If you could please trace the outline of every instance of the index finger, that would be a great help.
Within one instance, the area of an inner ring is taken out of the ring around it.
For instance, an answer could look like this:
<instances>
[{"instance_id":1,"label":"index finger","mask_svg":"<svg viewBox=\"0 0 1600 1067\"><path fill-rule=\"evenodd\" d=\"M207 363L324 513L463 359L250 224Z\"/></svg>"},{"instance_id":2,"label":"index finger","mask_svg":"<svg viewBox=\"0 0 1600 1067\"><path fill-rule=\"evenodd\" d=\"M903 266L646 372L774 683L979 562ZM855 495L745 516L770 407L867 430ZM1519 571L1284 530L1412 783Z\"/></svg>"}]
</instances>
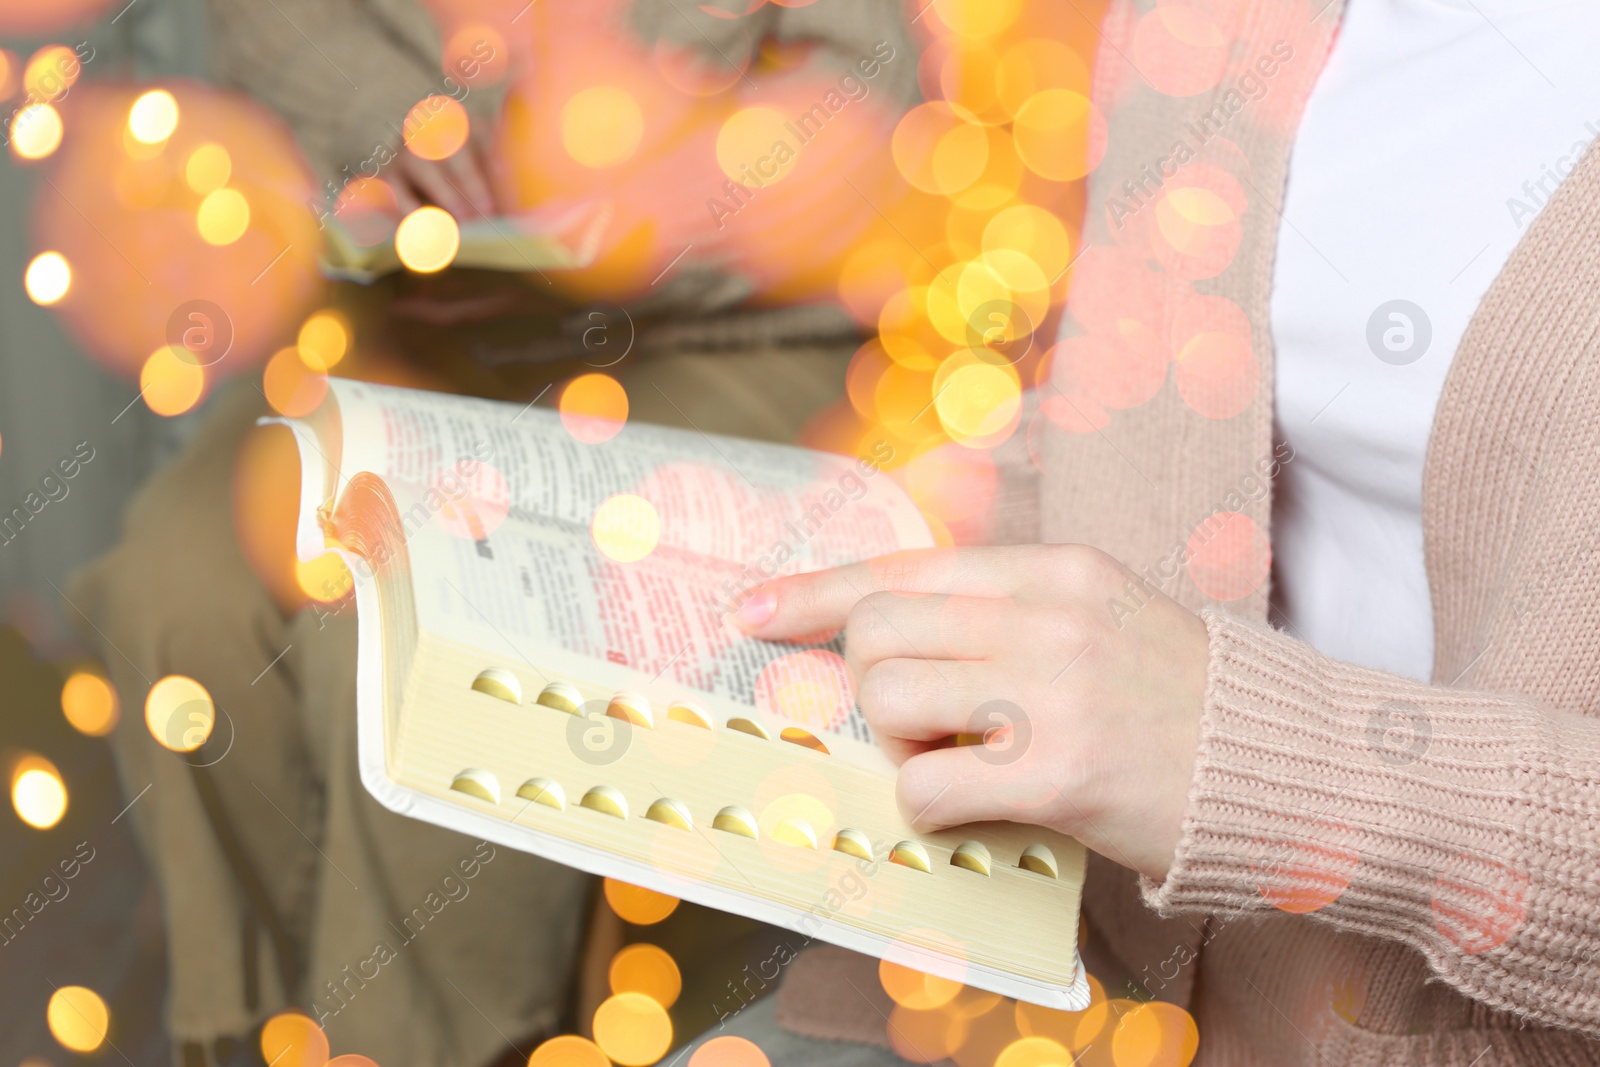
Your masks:
<instances>
[{"instance_id":1,"label":"index finger","mask_svg":"<svg viewBox=\"0 0 1600 1067\"><path fill-rule=\"evenodd\" d=\"M445 178L466 201L477 214L488 216L494 213L494 200L479 157L470 144L442 161L446 171Z\"/></svg>"},{"instance_id":2,"label":"index finger","mask_svg":"<svg viewBox=\"0 0 1600 1067\"><path fill-rule=\"evenodd\" d=\"M440 164L410 155L402 172L416 194L423 201L443 209L458 220L471 216L472 210L464 195L449 180Z\"/></svg>"},{"instance_id":3,"label":"index finger","mask_svg":"<svg viewBox=\"0 0 1600 1067\"><path fill-rule=\"evenodd\" d=\"M1010 595L1016 587L1017 572L1015 554L1003 548L936 548L904 551L845 566L768 580L741 603L732 618L749 635L771 640L783 640L842 627L856 603L873 592L892 591L912 595L936 593L997 597Z\"/></svg>"}]
</instances>

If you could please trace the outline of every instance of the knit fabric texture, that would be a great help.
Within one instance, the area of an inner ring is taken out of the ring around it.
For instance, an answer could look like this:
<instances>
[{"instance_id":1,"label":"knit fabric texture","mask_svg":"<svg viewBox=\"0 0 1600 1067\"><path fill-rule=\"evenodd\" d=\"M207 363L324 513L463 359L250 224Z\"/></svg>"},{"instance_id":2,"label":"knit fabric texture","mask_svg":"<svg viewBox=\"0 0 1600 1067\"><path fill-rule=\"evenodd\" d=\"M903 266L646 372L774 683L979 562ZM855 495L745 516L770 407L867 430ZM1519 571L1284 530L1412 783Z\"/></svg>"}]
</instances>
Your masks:
<instances>
[{"instance_id":1,"label":"knit fabric texture","mask_svg":"<svg viewBox=\"0 0 1600 1067\"><path fill-rule=\"evenodd\" d=\"M1274 450L1269 287L1293 131L1336 33L1343 1L1249 0L1198 3L1230 45L1229 72L1211 89L1185 97L1156 91L1164 73L1135 41L1157 0L1118 1L1103 24L1094 95L1110 126L1107 153L1090 180L1082 262L1068 303L1076 321L1093 320L1106 287L1089 285L1096 250L1136 247L1129 231L1161 224L1162 196L1208 165L1228 171L1244 194L1237 251L1218 274L1148 267L1158 333L1171 328L1184 296L1225 298L1248 318L1254 365L1199 387L1179 368L1150 400L1121 410L1100 410L1063 360L1042 392L1037 470L1014 448L992 538L1095 544L1204 617L1211 645L1200 741L1176 863L1160 885L1092 856L1084 912L1138 993L1187 1005L1200 1025L1199 1065L1600 1064L1600 588L1600 360L1600 156L1591 150L1538 217L1487 294L1457 352L1436 414L1424 477L1424 538L1437 632L1431 685L1336 662L1268 624L1265 549L1272 495L1251 490L1263 470L1294 459ZM823 1008L843 1033L884 1027L864 1001L847 1020L822 968L808 968L783 986L785 1021ZM1228 307L1203 301L1180 310L1230 334ZM1253 66L1259 77L1249 93L1238 79ZM1204 551L1215 536L1228 551Z\"/></svg>"}]
</instances>

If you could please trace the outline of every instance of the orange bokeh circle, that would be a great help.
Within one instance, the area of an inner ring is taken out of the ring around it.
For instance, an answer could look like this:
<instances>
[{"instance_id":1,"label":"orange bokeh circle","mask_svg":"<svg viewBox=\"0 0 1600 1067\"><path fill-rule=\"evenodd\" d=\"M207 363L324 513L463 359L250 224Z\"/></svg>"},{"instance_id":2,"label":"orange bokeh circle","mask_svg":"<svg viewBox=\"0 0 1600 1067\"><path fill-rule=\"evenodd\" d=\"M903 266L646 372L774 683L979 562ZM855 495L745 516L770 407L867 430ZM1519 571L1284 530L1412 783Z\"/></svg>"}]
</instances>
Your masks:
<instances>
[{"instance_id":1,"label":"orange bokeh circle","mask_svg":"<svg viewBox=\"0 0 1600 1067\"><path fill-rule=\"evenodd\" d=\"M1271 563L1271 549L1267 536L1253 519L1240 512L1217 512L1198 523L1189 537L1186 548L1188 573L1201 592L1212 599L1223 602L1237 601L1254 593L1266 579Z\"/></svg>"}]
</instances>

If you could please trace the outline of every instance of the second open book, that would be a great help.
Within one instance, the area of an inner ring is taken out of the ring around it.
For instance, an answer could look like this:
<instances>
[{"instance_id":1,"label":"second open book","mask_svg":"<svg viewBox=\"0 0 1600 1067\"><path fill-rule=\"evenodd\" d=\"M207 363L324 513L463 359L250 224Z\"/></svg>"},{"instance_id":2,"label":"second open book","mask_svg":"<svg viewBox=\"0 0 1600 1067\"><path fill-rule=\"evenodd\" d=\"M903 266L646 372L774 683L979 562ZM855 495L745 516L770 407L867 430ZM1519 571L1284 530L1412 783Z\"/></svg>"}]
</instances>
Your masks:
<instances>
[{"instance_id":1,"label":"second open book","mask_svg":"<svg viewBox=\"0 0 1600 1067\"><path fill-rule=\"evenodd\" d=\"M1088 989L1076 951L1084 853L1077 841L1037 827L997 822L918 834L896 807L894 766L873 743L835 643L808 646L757 641L741 635L727 618L728 604L763 577L827 567L934 542L915 504L878 465L890 457L886 444L862 460L642 424L569 421L551 410L334 379L327 400L311 418L293 421L303 465L298 551L309 560L336 546L353 572L358 623L359 756L363 783L388 808L416 818L1022 1000L1066 1010L1087 1007Z\"/></svg>"}]
</instances>

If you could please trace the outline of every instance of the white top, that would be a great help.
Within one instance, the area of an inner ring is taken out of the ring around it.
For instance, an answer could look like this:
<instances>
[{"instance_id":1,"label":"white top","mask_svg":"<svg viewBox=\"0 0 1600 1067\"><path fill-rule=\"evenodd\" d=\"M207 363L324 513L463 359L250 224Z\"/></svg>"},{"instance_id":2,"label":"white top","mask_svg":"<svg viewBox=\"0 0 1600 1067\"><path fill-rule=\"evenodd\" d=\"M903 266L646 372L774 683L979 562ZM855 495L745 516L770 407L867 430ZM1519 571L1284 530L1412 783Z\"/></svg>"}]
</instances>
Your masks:
<instances>
[{"instance_id":1,"label":"white top","mask_svg":"<svg viewBox=\"0 0 1600 1067\"><path fill-rule=\"evenodd\" d=\"M1590 0L1351 0L1326 69L1315 86L1293 146L1271 298L1271 328L1277 351L1275 411L1279 431L1296 453L1279 475L1273 522L1275 623L1332 657L1429 681L1434 637L1421 523L1422 465L1442 384L1470 317L1531 220L1600 129L1600 4Z\"/></svg>"}]
</instances>

